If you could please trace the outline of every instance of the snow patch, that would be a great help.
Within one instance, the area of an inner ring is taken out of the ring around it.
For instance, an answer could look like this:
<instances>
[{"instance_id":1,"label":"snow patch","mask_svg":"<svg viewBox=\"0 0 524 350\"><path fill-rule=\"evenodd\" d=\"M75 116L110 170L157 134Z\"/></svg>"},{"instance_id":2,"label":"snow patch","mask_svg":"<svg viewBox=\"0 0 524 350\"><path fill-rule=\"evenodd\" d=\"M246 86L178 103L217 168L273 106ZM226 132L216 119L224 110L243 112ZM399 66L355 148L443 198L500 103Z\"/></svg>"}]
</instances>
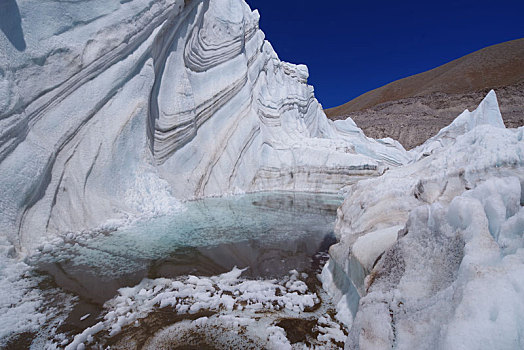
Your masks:
<instances>
[{"instance_id":1,"label":"snow patch","mask_svg":"<svg viewBox=\"0 0 524 350\"><path fill-rule=\"evenodd\" d=\"M103 320L79 334L66 346L67 350L76 349L80 346L93 346L99 333L104 332L110 337L117 335L127 327L140 326L140 322L155 310L161 309L181 315L193 315L203 312L212 312L211 316L200 317L190 322L185 320L168 327L169 332L162 331L150 339L151 345L167 341L168 334L178 334L177 339L171 339L170 342L182 341L188 332L202 332L212 338L217 336L216 328L227 329L227 333L235 333L236 328L249 326L252 330L256 319L255 332L229 341L254 341L274 349L292 348L284 329L275 324L280 317L300 317L306 313L311 317L312 308L320 307L321 300L317 294L308 290L306 283L300 279L308 276L292 270L288 276L280 280L248 280L241 278L242 269L235 268L229 272L217 276L207 277L188 276L176 279L161 278L153 280L146 279L136 286L119 289L119 295L106 303ZM316 328L319 333L317 341L331 348L334 342L344 342L344 326L327 316L319 318Z\"/></svg>"}]
</instances>

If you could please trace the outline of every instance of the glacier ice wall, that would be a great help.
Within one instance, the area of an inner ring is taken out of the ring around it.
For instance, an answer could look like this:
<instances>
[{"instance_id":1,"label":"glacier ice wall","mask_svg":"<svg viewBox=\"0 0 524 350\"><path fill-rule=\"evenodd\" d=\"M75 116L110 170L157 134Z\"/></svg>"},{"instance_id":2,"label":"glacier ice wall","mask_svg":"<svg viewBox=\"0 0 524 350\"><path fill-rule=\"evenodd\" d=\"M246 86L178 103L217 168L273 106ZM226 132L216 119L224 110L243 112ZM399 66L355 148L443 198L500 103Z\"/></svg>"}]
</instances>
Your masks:
<instances>
[{"instance_id":1,"label":"glacier ice wall","mask_svg":"<svg viewBox=\"0 0 524 350\"><path fill-rule=\"evenodd\" d=\"M109 220L147 213L159 213L176 204L176 200L247 191L283 189L287 190L334 191L365 176L378 175L389 167L403 164L411 158L398 143L388 139L376 141L365 137L351 120L332 122L326 118L307 81L308 67L281 62L258 26L259 15L240 0L134 0L130 1L82 0L71 2L28 0L10 0L0 5L0 185L0 230L18 250L32 249L43 237L65 231L76 231L98 226Z\"/></svg>"},{"instance_id":2,"label":"glacier ice wall","mask_svg":"<svg viewBox=\"0 0 524 350\"><path fill-rule=\"evenodd\" d=\"M404 349L462 348L467 349L514 349L524 347L523 331L524 251L524 128L506 129L502 121L495 94L492 90L474 112L465 111L450 125L412 152L415 161L403 167L390 170L379 178L364 180L350 187L348 195L339 211L335 231L340 243L331 247L329 261L322 273L323 285L337 301L339 312L352 327L346 346L352 349L384 349L393 347Z\"/></svg>"}]
</instances>

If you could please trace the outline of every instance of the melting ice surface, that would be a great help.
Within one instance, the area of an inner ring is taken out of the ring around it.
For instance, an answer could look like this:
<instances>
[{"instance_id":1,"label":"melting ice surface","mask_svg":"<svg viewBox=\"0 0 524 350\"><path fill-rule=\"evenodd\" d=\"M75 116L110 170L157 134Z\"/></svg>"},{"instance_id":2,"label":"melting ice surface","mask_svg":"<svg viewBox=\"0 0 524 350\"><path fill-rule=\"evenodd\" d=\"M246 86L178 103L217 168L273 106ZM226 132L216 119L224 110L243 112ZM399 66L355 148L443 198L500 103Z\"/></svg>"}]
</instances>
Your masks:
<instances>
[{"instance_id":1,"label":"melting ice surface","mask_svg":"<svg viewBox=\"0 0 524 350\"><path fill-rule=\"evenodd\" d=\"M110 233L100 234L88 239L67 240L64 246L39 256L33 262L42 273L51 276L59 287L78 296L80 301L66 322L78 331L95 323L95 316L86 320L81 317L90 313L94 316L100 312L102 304L116 295L119 288L136 286L145 278L154 279L162 277L173 278L190 275L201 276L213 276L231 271L235 266L248 269L241 275L246 278L279 278L289 275L290 270L310 273L313 277L322 259L322 255L335 241L333 231L337 208L341 202L341 198L333 195L275 192L253 194L222 198L211 198L185 203L185 209L169 215L137 223Z\"/></svg>"}]
</instances>

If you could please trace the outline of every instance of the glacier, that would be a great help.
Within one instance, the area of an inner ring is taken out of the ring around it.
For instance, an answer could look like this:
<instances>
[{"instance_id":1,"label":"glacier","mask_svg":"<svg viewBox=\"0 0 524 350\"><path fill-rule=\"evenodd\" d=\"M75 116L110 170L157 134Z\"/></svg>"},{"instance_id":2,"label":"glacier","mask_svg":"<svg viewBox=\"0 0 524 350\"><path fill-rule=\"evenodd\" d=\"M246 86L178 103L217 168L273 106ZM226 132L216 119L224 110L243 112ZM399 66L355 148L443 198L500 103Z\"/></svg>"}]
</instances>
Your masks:
<instances>
[{"instance_id":1,"label":"glacier","mask_svg":"<svg viewBox=\"0 0 524 350\"><path fill-rule=\"evenodd\" d=\"M328 121L308 82L308 67L281 61L259 27L259 15L242 0L78 0L74 1L6 0L0 4L0 295L6 295L0 306L8 315L2 319L3 338L12 327L20 331L40 325L50 316L42 313L46 304L23 258L38 251L45 255L69 236L90 239L93 232L108 232L137 219L157 216L183 209L185 200L264 191L340 192L346 198L338 211L335 232L338 243L330 248L329 259L320 276L324 288L337 305L337 315L316 316L322 339L344 339L348 349L448 349L524 349L524 128L505 129L494 91L490 92L474 112L464 111L454 122L420 146L408 152L393 139L376 140L366 137L352 120ZM205 286L232 277L226 285L244 295L240 285L256 288L256 282L242 279L237 268L228 273L211 277L180 278L176 287L170 279L145 280L133 288L123 289L109 304L107 318L94 328L85 330L69 346L82 345L103 327L117 328L138 316L128 313L128 300L146 301L133 312L148 313L152 297L176 304L171 298L187 288L202 291L197 301L222 307L232 300L207 299ZM253 319L223 315L177 323L171 331L185 333L196 327L213 339L212 327L250 327ZM283 330L270 321L261 327L271 346L291 348ZM291 312L300 312L293 305L316 304L314 293L301 291L298 299L289 300ZM281 287L291 279L302 287L294 274L285 281L266 281L264 293ZM151 340L151 347L171 341L168 329ZM48 326L54 328L62 321L59 314ZM349 331L347 338L339 327L342 322Z\"/></svg>"},{"instance_id":2,"label":"glacier","mask_svg":"<svg viewBox=\"0 0 524 350\"><path fill-rule=\"evenodd\" d=\"M379 175L389 168L404 164L412 158L399 143L390 139L378 140L368 139L351 120L332 122L327 119L307 82L307 66L281 62L258 26L259 14L241 0L163 0L44 2L37 0L9 0L1 15L0 22L10 21L0 37L0 232L14 247L13 254L30 253L43 242L63 232L74 232L99 227L111 220L162 213L180 201L210 196L267 190L334 192L364 177ZM21 37L25 45L12 43Z\"/></svg>"},{"instance_id":3,"label":"glacier","mask_svg":"<svg viewBox=\"0 0 524 350\"><path fill-rule=\"evenodd\" d=\"M524 275L524 128L505 129L499 110L495 93L491 91L474 112L464 111L452 124L411 152L414 160L409 164L389 171L380 177L361 181L351 187L343 205L339 208L335 232L340 242L330 248L330 260L321 273L324 287L333 297L350 330L345 347L352 349L412 349L458 348L463 349L515 349L524 347L523 297Z\"/></svg>"}]
</instances>

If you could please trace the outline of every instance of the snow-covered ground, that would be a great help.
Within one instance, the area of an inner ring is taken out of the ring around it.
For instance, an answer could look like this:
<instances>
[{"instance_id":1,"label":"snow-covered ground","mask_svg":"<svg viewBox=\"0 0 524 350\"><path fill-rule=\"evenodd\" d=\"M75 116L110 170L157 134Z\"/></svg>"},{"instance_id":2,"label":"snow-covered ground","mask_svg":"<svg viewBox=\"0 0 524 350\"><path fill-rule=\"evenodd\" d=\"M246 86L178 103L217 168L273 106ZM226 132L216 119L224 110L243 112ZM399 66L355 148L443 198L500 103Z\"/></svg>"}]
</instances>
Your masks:
<instances>
[{"instance_id":1,"label":"snow-covered ground","mask_svg":"<svg viewBox=\"0 0 524 350\"><path fill-rule=\"evenodd\" d=\"M235 268L231 271L218 276L202 277L190 276L176 280L168 279L145 280L136 286L119 290L119 295L106 303L103 320L75 336L73 340L66 339L61 342L67 350L97 343L96 336L105 333L101 338L113 338L122 332L127 333L131 339L151 312L160 310L178 315L197 315L195 320L183 320L149 335L145 348L154 349L163 344L171 347L193 345L195 341L214 346L215 348L248 347L279 349L303 348L306 343L290 343L283 328L277 325L279 319L302 319L313 320L315 325L311 329L311 335L307 338L310 346L329 349L334 347L345 339L344 327L327 315L322 316L326 311L328 302L321 305L317 293L310 291L307 285L301 279L308 276L292 270L288 276L281 280L246 280L241 278L242 270ZM209 312L208 316L200 316L204 312Z\"/></svg>"},{"instance_id":2,"label":"snow-covered ground","mask_svg":"<svg viewBox=\"0 0 524 350\"><path fill-rule=\"evenodd\" d=\"M75 301L74 297L68 295L52 284L44 286L47 281L41 276L35 273L34 268L21 261L16 260L9 256L9 250L13 247L5 242L0 247L0 315L0 347L4 348L9 343L12 348L29 347L33 341L33 348L45 348L47 341L43 338L34 337L35 333L53 334L58 326L65 320ZM55 300L60 300L60 305L55 304ZM10 343L15 340L21 341L21 343Z\"/></svg>"}]
</instances>

